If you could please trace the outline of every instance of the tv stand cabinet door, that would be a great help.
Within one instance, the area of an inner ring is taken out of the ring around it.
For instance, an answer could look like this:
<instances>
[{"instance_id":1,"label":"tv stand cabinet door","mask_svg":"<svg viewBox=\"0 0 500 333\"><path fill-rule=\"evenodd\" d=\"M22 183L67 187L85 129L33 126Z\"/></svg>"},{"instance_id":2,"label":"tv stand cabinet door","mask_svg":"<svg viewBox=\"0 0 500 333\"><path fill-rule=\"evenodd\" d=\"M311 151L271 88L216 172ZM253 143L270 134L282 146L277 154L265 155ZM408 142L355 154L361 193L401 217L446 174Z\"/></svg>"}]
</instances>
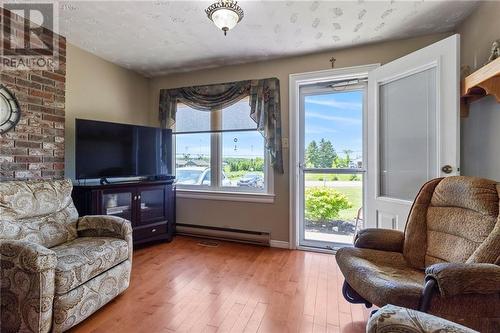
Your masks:
<instances>
[{"instance_id":1,"label":"tv stand cabinet door","mask_svg":"<svg viewBox=\"0 0 500 333\"><path fill-rule=\"evenodd\" d=\"M166 185L157 186L137 187L138 198L137 209L137 221L136 226L142 226L159 223L167 223L168 217L167 219L166 203L167 199L166 194Z\"/></svg>"},{"instance_id":2,"label":"tv stand cabinet door","mask_svg":"<svg viewBox=\"0 0 500 333\"><path fill-rule=\"evenodd\" d=\"M115 189L107 189L101 191L100 202L100 214L107 215L117 216L125 219L131 221L133 227L136 223L136 214L137 194L135 188L119 188Z\"/></svg>"}]
</instances>

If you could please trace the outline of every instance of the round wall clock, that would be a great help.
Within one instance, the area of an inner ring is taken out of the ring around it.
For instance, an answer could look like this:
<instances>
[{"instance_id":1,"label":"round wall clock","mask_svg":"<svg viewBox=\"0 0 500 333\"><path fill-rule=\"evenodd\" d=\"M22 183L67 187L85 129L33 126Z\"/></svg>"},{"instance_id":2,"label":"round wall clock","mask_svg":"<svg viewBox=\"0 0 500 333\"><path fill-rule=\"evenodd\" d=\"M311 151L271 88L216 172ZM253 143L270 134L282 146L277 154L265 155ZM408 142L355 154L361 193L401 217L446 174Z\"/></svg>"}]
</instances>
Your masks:
<instances>
[{"instance_id":1,"label":"round wall clock","mask_svg":"<svg viewBox=\"0 0 500 333\"><path fill-rule=\"evenodd\" d=\"M15 127L19 120L21 115L19 104L15 97L5 86L0 84L0 135L7 132Z\"/></svg>"}]
</instances>

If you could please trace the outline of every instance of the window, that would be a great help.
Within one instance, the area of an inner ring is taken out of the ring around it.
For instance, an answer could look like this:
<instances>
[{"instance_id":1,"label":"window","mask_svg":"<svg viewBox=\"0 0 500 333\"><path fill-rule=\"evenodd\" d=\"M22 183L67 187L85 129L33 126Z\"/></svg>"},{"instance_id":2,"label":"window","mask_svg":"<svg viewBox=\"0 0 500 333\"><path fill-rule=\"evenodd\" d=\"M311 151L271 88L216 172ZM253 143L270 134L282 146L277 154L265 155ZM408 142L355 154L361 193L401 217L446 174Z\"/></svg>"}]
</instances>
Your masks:
<instances>
[{"instance_id":1,"label":"window","mask_svg":"<svg viewBox=\"0 0 500 333\"><path fill-rule=\"evenodd\" d=\"M181 189L217 191L224 192L239 192L266 193L270 192L268 166L264 147L265 141L262 135L256 130L256 124L250 117L250 110L248 97L231 106L221 110L209 112L196 110L185 105L179 104L177 109L175 129L176 165L177 186Z\"/></svg>"}]
</instances>

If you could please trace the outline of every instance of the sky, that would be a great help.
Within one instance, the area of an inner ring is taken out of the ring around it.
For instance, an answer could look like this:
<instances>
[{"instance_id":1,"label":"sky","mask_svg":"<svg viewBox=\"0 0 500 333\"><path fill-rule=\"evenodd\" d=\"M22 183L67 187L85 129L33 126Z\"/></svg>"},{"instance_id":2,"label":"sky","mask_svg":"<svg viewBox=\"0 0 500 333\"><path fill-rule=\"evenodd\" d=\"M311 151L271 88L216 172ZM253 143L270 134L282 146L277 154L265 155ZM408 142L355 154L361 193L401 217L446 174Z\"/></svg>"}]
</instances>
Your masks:
<instances>
[{"instance_id":1,"label":"sky","mask_svg":"<svg viewBox=\"0 0 500 333\"><path fill-rule=\"evenodd\" d=\"M352 158L361 157L362 147L362 112L363 92L358 90L353 92L338 92L327 94L307 96L305 100L305 113L304 117L305 127L305 147L313 140L319 141L323 138L330 140L339 155L343 155L343 151L347 149L353 151ZM264 140L261 134L256 132L227 132L222 134L223 150L223 157L248 157L252 158L264 156ZM200 155L209 156L210 148L210 134L206 133L186 134L176 136L176 151L177 155L189 154L195 157ZM249 116L248 100L244 100L223 111L223 119L227 119L223 126L234 126L247 129L253 122ZM178 128L185 130L189 129L200 130L208 129L209 118L206 112L198 111L184 111L179 107L177 115ZM237 115L238 120L248 116L243 122L229 121L229 114ZM189 121L181 119L183 113ZM195 117L198 121L192 121Z\"/></svg>"},{"instance_id":2,"label":"sky","mask_svg":"<svg viewBox=\"0 0 500 333\"><path fill-rule=\"evenodd\" d=\"M331 141L336 151L340 155L344 155L343 150L353 150L352 158L362 157L362 135L363 95L363 91L352 91L350 92L338 92L326 94L306 96L305 101L304 129L305 135L305 148L313 139L318 143L323 138Z\"/></svg>"}]
</instances>

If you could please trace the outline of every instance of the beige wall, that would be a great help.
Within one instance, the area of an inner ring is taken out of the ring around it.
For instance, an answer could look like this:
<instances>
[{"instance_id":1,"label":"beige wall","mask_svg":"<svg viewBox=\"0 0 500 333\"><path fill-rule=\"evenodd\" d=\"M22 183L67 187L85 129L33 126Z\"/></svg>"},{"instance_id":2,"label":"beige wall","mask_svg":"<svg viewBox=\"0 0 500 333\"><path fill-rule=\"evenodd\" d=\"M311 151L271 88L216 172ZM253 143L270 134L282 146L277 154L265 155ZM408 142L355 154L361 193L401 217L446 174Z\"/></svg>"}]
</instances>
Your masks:
<instances>
[{"instance_id":1,"label":"beige wall","mask_svg":"<svg viewBox=\"0 0 500 333\"><path fill-rule=\"evenodd\" d=\"M284 137L288 137L288 116L289 112L288 107L289 90L288 86L289 74L321 70L330 68L329 60L333 55L337 59L336 68L377 63L386 63L448 36L448 34L435 35L371 45L329 52L241 65L169 75L152 79L150 83L150 119L151 124L157 121L159 90L163 88L170 88L240 80L276 77L280 78L283 133ZM178 199L177 221L181 223L187 223L262 231L270 231L272 240L288 241L289 235L288 227L289 223L289 191L288 150L284 153L285 175L275 175L275 187L276 199L273 204L235 202L192 199Z\"/></svg>"},{"instance_id":2,"label":"beige wall","mask_svg":"<svg viewBox=\"0 0 500 333\"><path fill-rule=\"evenodd\" d=\"M500 155L498 151L498 142L500 142L500 104L492 97L488 97L475 102L471 105L469 117L462 119L462 151L461 155L462 175L472 175L500 180ZM482 66L487 60L489 56L492 42L500 38L500 1L481 2L480 7L468 18L461 25L457 30L461 35L461 63L469 65L473 71Z\"/></svg>"},{"instance_id":3,"label":"beige wall","mask_svg":"<svg viewBox=\"0 0 500 333\"><path fill-rule=\"evenodd\" d=\"M136 73L116 65L68 43L67 46L66 106L65 155L65 173L67 177L74 178L74 130L75 118L109 121L142 125L149 125L148 102L148 96L149 80Z\"/></svg>"}]
</instances>

